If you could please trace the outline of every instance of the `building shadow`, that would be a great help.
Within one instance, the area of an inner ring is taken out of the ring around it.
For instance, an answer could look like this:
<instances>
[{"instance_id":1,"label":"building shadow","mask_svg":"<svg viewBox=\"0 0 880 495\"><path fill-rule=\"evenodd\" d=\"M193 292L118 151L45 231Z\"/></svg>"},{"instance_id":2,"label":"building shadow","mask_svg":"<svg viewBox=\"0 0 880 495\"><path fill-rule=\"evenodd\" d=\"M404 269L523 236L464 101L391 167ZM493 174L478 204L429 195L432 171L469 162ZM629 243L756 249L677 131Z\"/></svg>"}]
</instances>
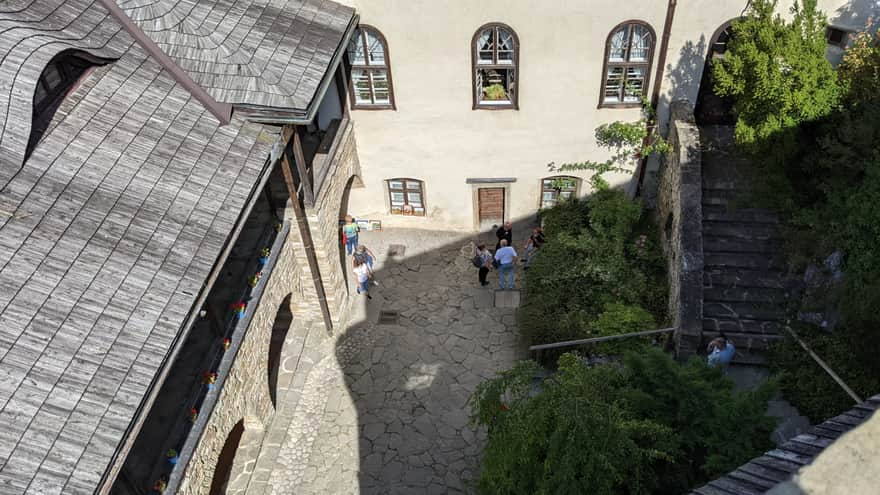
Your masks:
<instances>
[{"instance_id":1,"label":"building shadow","mask_svg":"<svg viewBox=\"0 0 880 495\"><path fill-rule=\"evenodd\" d=\"M498 279L496 272L489 274L490 286L480 287L477 268L472 265L474 244L484 242L493 250L497 239L493 231L478 234L397 229L378 232L362 232L359 241L376 253L375 285L370 288L371 300L353 291L356 276L349 274L353 297L352 320L336 343L336 357L344 377L346 390L356 411L358 471L356 477L360 494L467 493L469 482L477 477L484 433L470 424L468 400L476 385L528 355L519 334L513 308L495 308L494 300ZM536 223L533 218L514 223L514 247L519 253ZM517 267L517 287L521 286L523 270ZM334 476L328 472L318 476Z\"/></svg>"}]
</instances>

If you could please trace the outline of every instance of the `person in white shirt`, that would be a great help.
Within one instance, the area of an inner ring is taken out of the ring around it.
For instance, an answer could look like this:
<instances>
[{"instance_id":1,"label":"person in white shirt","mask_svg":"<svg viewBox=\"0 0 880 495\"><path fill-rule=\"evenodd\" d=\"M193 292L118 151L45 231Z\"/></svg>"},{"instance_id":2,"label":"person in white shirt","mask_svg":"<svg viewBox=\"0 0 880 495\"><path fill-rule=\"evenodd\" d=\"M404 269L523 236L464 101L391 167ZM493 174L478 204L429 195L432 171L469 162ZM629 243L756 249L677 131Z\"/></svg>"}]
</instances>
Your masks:
<instances>
[{"instance_id":1,"label":"person in white shirt","mask_svg":"<svg viewBox=\"0 0 880 495\"><path fill-rule=\"evenodd\" d=\"M506 239L500 240L500 247L495 253L494 258L498 263L498 267L501 289L514 289L514 264L517 258L517 254L513 247L509 246Z\"/></svg>"},{"instance_id":2,"label":"person in white shirt","mask_svg":"<svg viewBox=\"0 0 880 495\"><path fill-rule=\"evenodd\" d=\"M357 293L359 294L364 293L368 299L373 299L369 293L370 283L370 279L372 276L372 272L366 263L357 258L353 258L353 270L357 277L358 283Z\"/></svg>"}]
</instances>

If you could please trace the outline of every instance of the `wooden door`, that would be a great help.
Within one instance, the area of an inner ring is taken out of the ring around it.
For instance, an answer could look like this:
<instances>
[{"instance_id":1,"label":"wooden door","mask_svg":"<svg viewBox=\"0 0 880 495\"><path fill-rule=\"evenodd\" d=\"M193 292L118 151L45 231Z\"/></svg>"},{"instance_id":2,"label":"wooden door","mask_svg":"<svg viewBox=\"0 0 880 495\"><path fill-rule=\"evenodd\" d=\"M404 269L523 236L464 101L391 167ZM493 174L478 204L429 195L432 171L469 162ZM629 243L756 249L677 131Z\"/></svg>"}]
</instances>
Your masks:
<instances>
[{"instance_id":1,"label":"wooden door","mask_svg":"<svg viewBox=\"0 0 880 495\"><path fill-rule=\"evenodd\" d=\"M478 202L479 226L480 230L487 230L501 225L504 221L504 215L505 197L504 188L480 188L478 191Z\"/></svg>"}]
</instances>

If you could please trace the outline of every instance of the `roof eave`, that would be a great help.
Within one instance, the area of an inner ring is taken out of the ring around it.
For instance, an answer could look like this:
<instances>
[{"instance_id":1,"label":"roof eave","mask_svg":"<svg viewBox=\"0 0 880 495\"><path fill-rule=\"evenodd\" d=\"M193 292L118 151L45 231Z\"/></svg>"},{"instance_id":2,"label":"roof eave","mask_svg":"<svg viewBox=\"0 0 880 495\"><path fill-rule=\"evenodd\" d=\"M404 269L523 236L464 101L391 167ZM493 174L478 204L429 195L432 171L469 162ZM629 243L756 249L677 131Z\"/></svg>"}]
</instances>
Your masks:
<instances>
[{"instance_id":1,"label":"roof eave","mask_svg":"<svg viewBox=\"0 0 880 495\"><path fill-rule=\"evenodd\" d=\"M335 73L342 61L351 38L359 23L359 15L354 13L316 91L307 108L303 109L273 107L245 104L233 104L233 114L252 122L266 124L289 124L306 125L313 121L328 89L333 81Z\"/></svg>"}]
</instances>

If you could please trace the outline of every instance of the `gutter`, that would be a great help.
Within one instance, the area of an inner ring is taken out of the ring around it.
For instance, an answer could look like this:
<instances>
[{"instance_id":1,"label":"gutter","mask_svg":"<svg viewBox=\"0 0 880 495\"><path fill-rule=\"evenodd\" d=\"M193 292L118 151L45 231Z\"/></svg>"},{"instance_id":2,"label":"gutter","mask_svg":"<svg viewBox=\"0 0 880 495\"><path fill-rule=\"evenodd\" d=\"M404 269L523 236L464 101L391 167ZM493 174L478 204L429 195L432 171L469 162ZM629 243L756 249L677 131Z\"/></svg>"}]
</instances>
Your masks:
<instances>
[{"instance_id":1,"label":"gutter","mask_svg":"<svg viewBox=\"0 0 880 495\"><path fill-rule=\"evenodd\" d=\"M268 107L244 104L235 104L234 109L236 114L251 122L267 124L282 124L305 125L310 124L314 119L328 89L333 82L335 74L344 57L351 39L359 23L359 15L355 14L351 19L341 40L330 62L328 69L308 106L305 110Z\"/></svg>"},{"instance_id":2,"label":"gutter","mask_svg":"<svg viewBox=\"0 0 880 495\"><path fill-rule=\"evenodd\" d=\"M167 70L174 80L182 86L197 100L220 121L220 125L227 125L231 120L233 107L229 104L219 102L210 95L200 86L178 65L124 13L114 0L98 0L147 53L158 62Z\"/></svg>"}]
</instances>

